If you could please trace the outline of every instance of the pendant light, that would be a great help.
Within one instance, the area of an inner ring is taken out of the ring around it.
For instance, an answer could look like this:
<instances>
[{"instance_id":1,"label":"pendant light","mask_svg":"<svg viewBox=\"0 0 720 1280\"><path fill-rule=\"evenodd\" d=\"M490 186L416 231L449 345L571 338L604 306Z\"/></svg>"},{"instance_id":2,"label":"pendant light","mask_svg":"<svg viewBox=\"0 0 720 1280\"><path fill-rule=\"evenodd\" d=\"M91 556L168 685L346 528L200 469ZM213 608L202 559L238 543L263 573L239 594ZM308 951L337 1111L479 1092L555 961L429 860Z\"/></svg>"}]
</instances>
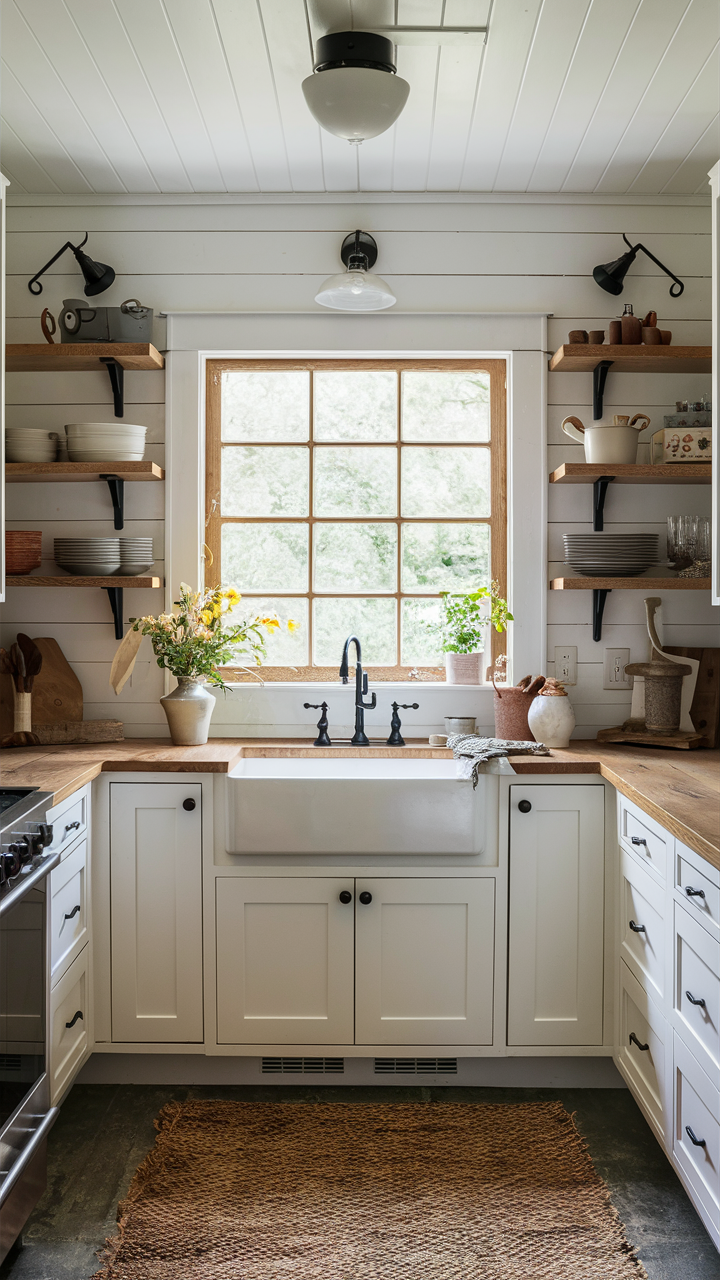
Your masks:
<instances>
[{"instance_id":1,"label":"pendant light","mask_svg":"<svg viewBox=\"0 0 720 1280\"><path fill-rule=\"evenodd\" d=\"M623 239L630 249L617 259L607 263L596 266L593 271L593 277L597 284L607 292L616 296L622 293L626 274L636 258L638 251L642 251L667 275L675 282L669 289L670 296L678 297L684 292L684 284L648 250L640 242L633 247L623 232Z\"/></svg>"},{"instance_id":2,"label":"pendant light","mask_svg":"<svg viewBox=\"0 0 720 1280\"><path fill-rule=\"evenodd\" d=\"M82 272L85 282L84 294L89 297L95 296L105 291L113 282L115 278L115 270L106 264L95 261L81 251L89 238L87 233L79 246L75 246L71 242L67 242L28 283L28 287L31 293L38 295L44 290L39 278L67 249L71 249Z\"/></svg>"},{"instance_id":3,"label":"pendant light","mask_svg":"<svg viewBox=\"0 0 720 1280\"><path fill-rule=\"evenodd\" d=\"M368 32L346 31L325 35L317 41L314 74L302 81L302 90L311 113L323 129L354 144L381 134L395 123L406 103L410 88L408 82L397 76L392 41L383 36Z\"/></svg>"},{"instance_id":4,"label":"pendant light","mask_svg":"<svg viewBox=\"0 0 720 1280\"><path fill-rule=\"evenodd\" d=\"M315 301L328 308L345 311L366 312L383 310L394 305L396 299L386 281L370 271L377 259L377 244L372 236L359 229L345 238L341 247L340 255L347 271L332 276L325 281L316 296Z\"/></svg>"}]
</instances>

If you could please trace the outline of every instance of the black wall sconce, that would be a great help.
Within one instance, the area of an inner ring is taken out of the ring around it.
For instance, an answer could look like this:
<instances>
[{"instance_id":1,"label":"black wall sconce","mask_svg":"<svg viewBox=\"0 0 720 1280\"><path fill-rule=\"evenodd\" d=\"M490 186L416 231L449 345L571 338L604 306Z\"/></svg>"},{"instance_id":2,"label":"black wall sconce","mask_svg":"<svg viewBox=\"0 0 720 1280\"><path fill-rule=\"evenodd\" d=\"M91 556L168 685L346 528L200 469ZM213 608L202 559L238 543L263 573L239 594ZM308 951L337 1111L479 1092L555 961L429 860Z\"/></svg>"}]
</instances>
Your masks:
<instances>
[{"instance_id":1,"label":"black wall sconce","mask_svg":"<svg viewBox=\"0 0 720 1280\"><path fill-rule=\"evenodd\" d=\"M88 242L87 232L80 246L74 246L70 241L65 244L28 283L29 292L37 296L44 290L39 278L53 263L57 261L66 250L71 249L86 281L84 291L86 296L91 297L99 294L108 289L115 279L115 270L106 264L95 261L82 252L82 247Z\"/></svg>"},{"instance_id":2,"label":"black wall sconce","mask_svg":"<svg viewBox=\"0 0 720 1280\"><path fill-rule=\"evenodd\" d=\"M669 289L670 296L677 298L684 292L684 284L640 242L633 247L623 232L623 239L630 250L614 261L596 266L593 271L593 277L598 285L610 294L619 295L623 290L624 278L637 255L638 251L642 251L667 275L675 282Z\"/></svg>"}]
</instances>

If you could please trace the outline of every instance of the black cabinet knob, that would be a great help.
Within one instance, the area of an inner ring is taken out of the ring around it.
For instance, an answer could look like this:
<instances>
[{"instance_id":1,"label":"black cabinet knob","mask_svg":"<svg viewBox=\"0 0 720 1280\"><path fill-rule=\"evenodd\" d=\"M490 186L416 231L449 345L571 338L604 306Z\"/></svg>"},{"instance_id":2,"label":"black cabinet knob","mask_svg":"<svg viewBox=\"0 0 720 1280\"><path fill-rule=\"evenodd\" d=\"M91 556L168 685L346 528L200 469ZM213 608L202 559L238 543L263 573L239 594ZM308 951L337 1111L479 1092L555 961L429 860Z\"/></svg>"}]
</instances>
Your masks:
<instances>
[{"instance_id":1,"label":"black cabinet knob","mask_svg":"<svg viewBox=\"0 0 720 1280\"><path fill-rule=\"evenodd\" d=\"M344 904L349 904L352 900L352 894L349 890L345 890L340 892L339 897L339 901Z\"/></svg>"},{"instance_id":2,"label":"black cabinet knob","mask_svg":"<svg viewBox=\"0 0 720 1280\"><path fill-rule=\"evenodd\" d=\"M519 811L523 813L527 813L531 811L532 805L529 800L521 800L518 805Z\"/></svg>"},{"instance_id":3,"label":"black cabinet knob","mask_svg":"<svg viewBox=\"0 0 720 1280\"><path fill-rule=\"evenodd\" d=\"M372 895L369 891L364 891L359 894L359 900L361 904L366 905L370 904L372 901Z\"/></svg>"},{"instance_id":4,"label":"black cabinet knob","mask_svg":"<svg viewBox=\"0 0 720 1280\"><path fill-rule=\"evenodd\" d=\"M189 812L194 810L196 807L196 803L195 799L190 797L183 801L183 809Z\"/></svg>"}]
</instances>

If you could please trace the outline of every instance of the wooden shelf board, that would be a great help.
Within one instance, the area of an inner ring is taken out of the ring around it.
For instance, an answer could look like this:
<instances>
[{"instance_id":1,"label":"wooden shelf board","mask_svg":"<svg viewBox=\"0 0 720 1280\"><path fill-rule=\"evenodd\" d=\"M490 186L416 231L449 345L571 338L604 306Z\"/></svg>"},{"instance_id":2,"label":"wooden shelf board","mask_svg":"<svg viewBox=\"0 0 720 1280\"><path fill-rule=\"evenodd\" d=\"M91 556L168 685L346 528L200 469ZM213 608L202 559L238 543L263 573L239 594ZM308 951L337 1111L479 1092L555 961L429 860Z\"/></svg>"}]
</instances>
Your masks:
<instances>
[{"instance_id":1,"label":"wooden shelf board","mask_svg":"<svg viewBox=\"0 0 720 1280\"><path fill-rule=\"evenodd\" d=\"M101 357L115 359L127 371L150 370L160 370L164 368L164 356L150 343L38 343L34 344L7 344L6 349L6 372L94 371L105 369L100 362Z\"/></svg>"},{"instance_id":2,"label":"wooden shelf board","mask_svg":"<svg viewBox=\"0 0 720 1280\"><path fill-rule=\"evenodd\" d=\"M610 590L642 590L655 592L673 590L710 590L711 582L710 578L655 578L639 576L641 577L566 577L551 579L550 588L554 590L587 590L591 589Z\"/></svg>"},{"instance_id":3,"label":"wooden shelf board","mask_svg":"<svg viewBox=\"0 0 720 1280\"><path fill-rule=\"evenodd\" d=\"M162 584L160 577L151 576L129 577L118 576L91 577L67 575L47 576L36 576L30 575L7 576L6 581L7 587L35 587L94 588L123 587L135 589L142 588L159 588Z\"/></svg>"},{"instance_id":4,"label":"wooden shelf board","mask_svg":"<svg viewBox=\"0 0 720 1280\"><path fill-rule=\"evenodd\" d=\"M564 344L553 355L548 365L550 372L591 372L602 361L612 361L611 373L624 372L649 373L664 372L712 372L712 348L708 346L674 346L618 345Z\"/></svg>"},{"instance_id":5,"label":"wooden shelf board","mask_svg":"<svg viewBox=\"0 0 720 1280\"><path fill-rule=\"evenodd\" d=\"M112 475L127 481L159 481L165 478L164 469L152 461L126 462L111 462L61 462L39 463L6 463L5 472L6 483L76 482L97 481L103 476Z\"/></svg>"},{"instance_id":6,"label":"wooden shelf board","mask_svg":"<svg viewBox=\"0 0 720 1280\"><path fill-rule=\"evenodd\" d=\"M564 463L550 474L550 483L592 483L600 477L612 477L615 484L711 484L711 462L699 462L677 464L612 464Z\"/></svg>"}]
</instances>

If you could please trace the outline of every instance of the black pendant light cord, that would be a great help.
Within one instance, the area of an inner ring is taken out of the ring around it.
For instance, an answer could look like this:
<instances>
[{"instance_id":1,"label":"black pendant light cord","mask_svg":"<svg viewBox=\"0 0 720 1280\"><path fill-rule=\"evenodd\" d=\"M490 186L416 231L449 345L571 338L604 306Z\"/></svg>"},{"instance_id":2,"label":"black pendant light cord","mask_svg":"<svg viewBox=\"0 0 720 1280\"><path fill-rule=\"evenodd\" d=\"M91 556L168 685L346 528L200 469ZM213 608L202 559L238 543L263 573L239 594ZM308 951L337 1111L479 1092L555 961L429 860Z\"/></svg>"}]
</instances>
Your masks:
<instances>
[{"instance_id":1,"label":"black pendant light cord","mask_svg":"<svg viewBox=\"0 0 720 1280\"><path fill-rule=\"evenodd\" d=\"M623 232L623 239L633 253L636 253L640 250L645 254L669 277L674 281L669 290L670 296L677 298L684 292L684 283L677 278L662 262L646 248L643 244L639 243L633 246Z\"/></svg>"}]
</instances>

